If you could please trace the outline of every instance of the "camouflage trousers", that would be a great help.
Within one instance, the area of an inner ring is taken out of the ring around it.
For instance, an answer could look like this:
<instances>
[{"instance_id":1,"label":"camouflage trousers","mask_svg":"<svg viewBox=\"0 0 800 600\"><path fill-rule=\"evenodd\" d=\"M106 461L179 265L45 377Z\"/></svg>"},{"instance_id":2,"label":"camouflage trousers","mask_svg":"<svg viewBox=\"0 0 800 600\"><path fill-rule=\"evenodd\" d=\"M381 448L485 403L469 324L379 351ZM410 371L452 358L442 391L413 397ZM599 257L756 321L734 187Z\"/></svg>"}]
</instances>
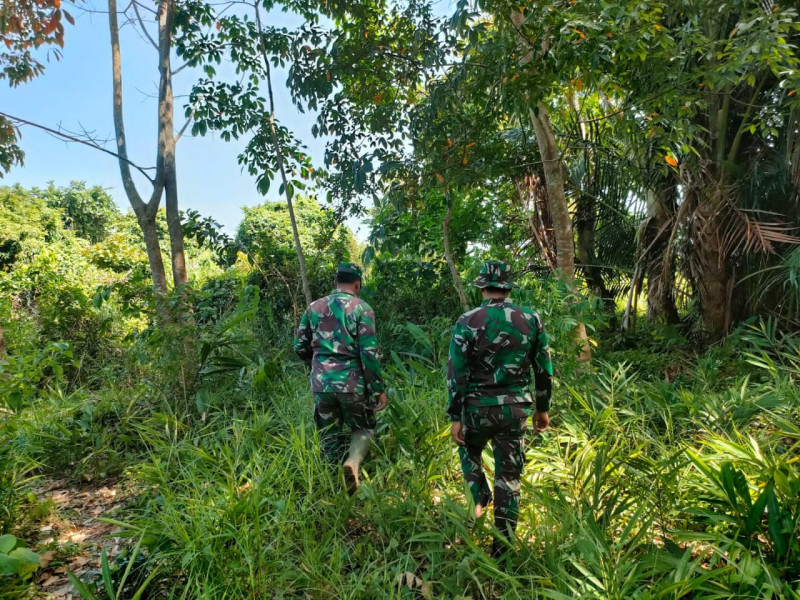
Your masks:
<instances>
[{"instance_id":1,"label":"camouflage trousers","mask_svg":"<svg viewBox=\"0 0 800 600\"><path fill-rule=\"evenodd\" d=\"M331 463L341 463L348 448L350 434L344 432L344 425L352 431L365 430L372 433L376 427L375 408L373 401L363 395L348 393L314 393L314 421L320 437L322 453Z\"/></svg>"},{"instance_id":2,"label":"camouflage trousers","mask_svg":"<svg viewBox=\"0 0 800 600\"><path fill-rule=\"evenodd\" d=\"M524 438L531 409L526 403L494 406L465 406L462 418L464 445L459 447L462 470L474 501L485 507L493 497L482 467L482 453L487 443L491 441L495 461L494 478L494 500L495 526L510 539L518 520L521 479L524 463Z\"/></svg>"}]
</instances>

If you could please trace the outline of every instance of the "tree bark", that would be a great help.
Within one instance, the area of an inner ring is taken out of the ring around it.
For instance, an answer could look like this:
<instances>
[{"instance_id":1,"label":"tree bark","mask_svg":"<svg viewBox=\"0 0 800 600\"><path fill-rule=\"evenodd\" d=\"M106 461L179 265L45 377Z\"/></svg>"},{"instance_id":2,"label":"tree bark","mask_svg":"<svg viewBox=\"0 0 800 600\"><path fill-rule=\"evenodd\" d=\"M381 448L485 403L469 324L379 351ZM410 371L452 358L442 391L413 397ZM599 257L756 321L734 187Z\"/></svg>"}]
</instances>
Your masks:
<instances>
[{"instance_id":1,"label":"tree bark","mask_svg":"<svg viewBox=\"0 0 800 600\"><path fill-rule=\"evenodd\" d=\"M167 290L167 283L165 269L161 252L155 215L151 215L144 211L136 211L137 220L144 238L146 251L154 285L157 294L161 296L165 295Z\"/></svg>"},{"instance_id":2,"label":"tree bark","mask_svg":"<svg viewBox=\"0 0 800 600\"><path fill-rule=\"evenodd\" d=\"M565 181L559 152L546 105L541 101L534 107L529 107L529 112L543 164L549 211L552 219L557 249L556 258L556 267L567 282L574 286L575 266L573 227L565 192ZM585 324L579 323L576 327L575 336L581 347L580 362L588 362L592 359Z\"/></svg>"},{"instance_id":3,"label":"tree bark","mask_svg":"<svg viewBox=\"0 0 800 600\"><path fill-rule=\"evenodd\" d=\"M560 154L557 148L555 136L549 117L547 108L543 102L538 102L536 108L530 107L530 116L543 164L549 211L552 220L557 250L556 263L557 267L568 280L573 280L575 272L574 251L574 238L572 224L565 193L565 183Z\"/></svg>"},{"instance_id":4,"label":"tree bark","mask_svg":"<svg viewBox=\"0 0 800 600\"><path fill-rule=\"evenodd\" d=\"M612 314L614 307L614 299L609 297L609 293L602 276L602 269L598 266L595 251L595 234L597 219L596 200L592 194L581 194L577 201L576 222L576 240L577 258L582 267L589 289L594 295L603 300L604 305L608 310L610 306Z\"/></svg>"},{"instance_id":5,"label":"tree bark","mask_svg":"<svg viewBox=\"0 0 800 600\"><path fill-rule=\"evenodd\" d=\"M159 29L159 63L160 79L158 105L158 143L156 157L156 173L150 181L153 187L149 200L145 203L139 193L133 180L128 157L123 109L123 93L117 7L117 0L108 0L110 33L112 56L113 114L119 167L125 193L136 215L145 240L145 244L155 292L162 297L167 291L166 274L155 222L168 170L170 177L173 208L177 213L177 190L175 186L174 136L173 125L173 101L170 58L174 4L172 0L162 0L158 6ZM179 238L178 247L183 248L182 231L173 233ZM170 139L173 143L169 153ZM169 231L172 239L173 228ZM182 273L185 278L185 265ZM173 247L177 240L172 240Z\"/></svg>"},{"instance_id":6,"label":"tree bark","mask_svg":"<svg viewBox=\"0 0 800 600\"><path fill-rule=\"evenodd\" d=\"M697 241L693 249L694 257L689 263L700 300L700 312L705 331L711 339L719 339L728 332L732 319L731 308L734 280L731 273L720 229L719 199L712 197L703 197L702 192L696 191L699 195L700 201L690 226L690 239Z\"/></svg>"},{"instance_id":7,"label":"tree bark","mask_svg":"<svg viewBox=\"0 0 800 600\"><path fill-rule=\"evenodd\" d=\"M282 153L275 125L275 109L274 98L271 80L271 68L262 39L259 39L259 45L266 71L266 76L270 106L269 123L270 133L286 199L296 252L298 260L303 291L306 303L310 305L313 301L307 271L305 259L300 240L292 199L292 193L285 170ZM262 33L262 29L258 5L256 2L255 9L256 21L260 37Z\"/></svg>"},{"instance_id":8,"label":"tree bark","mask_svg":"<svg viewBox=\"0 0 800 600\"><path fill-rule=\"evenodd\" d=\"M445 258L451 274L462 308L465 312L470 309L468 303L461 279L452 254L450 239L450 227L453 211L452 204L448 200L447 210L443 222L443 241Z\"/></svg>"},{"instance_id":9,"label":"tree bark","mask_svg":"<svg viewBox=\"0 0 800 600\"><path fill-rule=\"evenodd\" d=\"M538 175L530 174L518 181L515 185L522 207L522 211L526 214L531 236L537 240L548 269L553 273L556 269L556 258L557 250L553 235L552 223L548 211L546 195Z\"/></svg>"},{"instance_id":10,"label":"tree bark","mask_svg":"<svg viewBox=\"0 0 800 600\"><path fill-rule=\"evenodd\" d=\"M158 16L159 26L159 68L160 78L159 101L159 121L161 128L159 135L159 148L163 155L164 185L167 223L170 240L172 274L174 287L177 289L186 284L188 279L183 236L178 204L177 172L176 161L176 141L174 133L174 100L170 52L174 25L174 0L165 0L159 8Z\"/></svg>"},{"instance_id":11,"label":"tree bark","mask_svg":"<svg viewBox=\"0 0 800 600\"><path fill-rule=\"evenodd\" d=\"M648 319L652 322L663 321L669 324L676 324L681 321L676 307L674 290L675 282L674 261L669 243L672 220L677 206L677 189L674 183L669 183L655 190L650 190L647 195L647 218L642 231L645 257L643 257L647 272L647 291Z\"/></svg>"}]
</instances>

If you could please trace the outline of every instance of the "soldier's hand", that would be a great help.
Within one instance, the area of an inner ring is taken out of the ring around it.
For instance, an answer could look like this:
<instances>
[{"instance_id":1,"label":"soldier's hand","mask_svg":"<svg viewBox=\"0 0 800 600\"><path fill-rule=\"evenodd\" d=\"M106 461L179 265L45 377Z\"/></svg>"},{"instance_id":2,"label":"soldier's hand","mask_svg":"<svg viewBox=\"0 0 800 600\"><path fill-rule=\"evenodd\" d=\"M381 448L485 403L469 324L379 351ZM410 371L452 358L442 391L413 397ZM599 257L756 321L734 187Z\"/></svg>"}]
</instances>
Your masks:
<instances>
[{"instance_id":1,"label":"soldier's hand","mask_svg":"<svg viewBox=\"0 0 800 600\"><path fill-rule=\"evenodd\" d=\"M451 436L454 442L458 445L463 446L464 444L463 429L461 421L454 421L451 425Z\"/></svg>"},{"instance_id":2,"label":"soldier's hand","mask_svg":"<svg viewBox=\"0 0 800 600\"><path fill-rule=\"evenodd\" d=\"M379 412L385 409L388 403L388 397L386 392L382 392L378 397L378 403L376 407L376 411Z\"/></svg>"},{"instance_id":3,"label":"soldier's hand","mask_svg":"<svg viewBox=\"0 0 800 600\"><path fill-rule=\"evenodd\" d=\"M546 430L549 426L549 416L547 412L541 411L535 411L532 418L534 430L537 434Z\"/></svg>"}]
</instances>

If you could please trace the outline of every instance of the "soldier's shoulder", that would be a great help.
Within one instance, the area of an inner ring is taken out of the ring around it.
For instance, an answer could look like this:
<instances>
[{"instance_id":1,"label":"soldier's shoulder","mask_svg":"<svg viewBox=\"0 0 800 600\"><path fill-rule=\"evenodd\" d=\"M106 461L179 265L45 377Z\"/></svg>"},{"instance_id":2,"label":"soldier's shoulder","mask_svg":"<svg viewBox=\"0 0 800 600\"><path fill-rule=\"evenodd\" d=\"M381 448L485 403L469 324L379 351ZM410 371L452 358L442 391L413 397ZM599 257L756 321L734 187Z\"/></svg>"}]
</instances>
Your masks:
<instances>
[{"instance_id":1,"label":"soldier's shoulder","mask_svg":"<svg viewBox=\"0 0 800 600\"><path fill-rule=\"evenodd\" d=\"M461 324L468 324L485 317L486 313L486 307L480 306L463 313L460 317L457 322Z\"/></svg>"},{"instance_id":2,"label":"soldier's shoulder","mask_svg":"<svg viewBox=\"0 0 800 600\"><path fill-rule=\"evenodd\" d=\"M346 314L350 315L357 318L368 312L372 312L372 307L364 300L356 296L348 295L339 295L338 299Z\"/></svg>"},{"instance_id":3,"label":"soldier's shoulder","mask_svg":"<svg viewBox=\"0 0 800 600\"><path fill-rule=\"evenodd\" d=\"M365 300L361 298L355 296L355 300L358 306L360 306L362 310L368 311L372 311L373 309L371 305Z\"/></svg>"},{"instance_id":4,"label":"soldier's shoulder","mask_svg":"<svg viewBox=\"0 0 800 600\"><path fill-rule=\"evenodd\" d=\"M310 311L319 313L320 312L329 306L330 300L330 296L325 296L313 301L309 307Z\"/></svg>"},{"instance_id":5,"label":"soldier's shoulder","mask_svg":"<svg viewBox=\"0 0 800 600\"><path fill-rule=\"evenodd\" d=\"M514 307L522 313L527 319L535 322L539 325L541 325L541 319L539 315L536 311L529 307L514 303Z\"/></svg>"},{"instance_id":6,"label":"soldier's shoulder","mask_svg":"<svg viewBox=\"0 0 800 600\"><path fill-rule=\"evenodd\" d=\"M356 296L350 296L347 300L347 306L352 310L357 311L362 313L373 310L370 304L364 300Z\"/></svg>"}]
</instances>

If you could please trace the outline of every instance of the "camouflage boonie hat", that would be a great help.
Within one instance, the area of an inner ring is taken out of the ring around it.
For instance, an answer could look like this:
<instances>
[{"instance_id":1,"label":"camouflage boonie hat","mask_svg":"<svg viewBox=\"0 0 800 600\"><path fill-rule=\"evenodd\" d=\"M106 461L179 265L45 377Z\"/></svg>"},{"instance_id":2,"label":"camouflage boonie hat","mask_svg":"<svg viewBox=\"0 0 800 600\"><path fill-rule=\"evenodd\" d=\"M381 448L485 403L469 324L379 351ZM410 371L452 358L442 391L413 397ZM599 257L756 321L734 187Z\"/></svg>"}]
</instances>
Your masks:
<instances>
[{"instance_id":1,"label":"camouflage boonie hat","mask_svg":"<svg viewBox=\"0 0 800 600\"><path fill-rule=\"evenodd\" d=\"M354 276L360 279L362 278L362 270L357 264L353 263L340 263L337 270L337 275L341 274L345 274L349 275Z\"/></svg>"},{"instance_id":2,"label":"camouflage boonie hat","mask_svg":"<svg viewBox=\"0 0 800 600\"><path fill-rule=\"evenodd\" d=\"M492 287L506 290L510 290L518 287L511 279L510 268L506 263L496 260L492 260L484 263L477 279L472 284L480 288Z\"/></svg>"}]
</instances>

